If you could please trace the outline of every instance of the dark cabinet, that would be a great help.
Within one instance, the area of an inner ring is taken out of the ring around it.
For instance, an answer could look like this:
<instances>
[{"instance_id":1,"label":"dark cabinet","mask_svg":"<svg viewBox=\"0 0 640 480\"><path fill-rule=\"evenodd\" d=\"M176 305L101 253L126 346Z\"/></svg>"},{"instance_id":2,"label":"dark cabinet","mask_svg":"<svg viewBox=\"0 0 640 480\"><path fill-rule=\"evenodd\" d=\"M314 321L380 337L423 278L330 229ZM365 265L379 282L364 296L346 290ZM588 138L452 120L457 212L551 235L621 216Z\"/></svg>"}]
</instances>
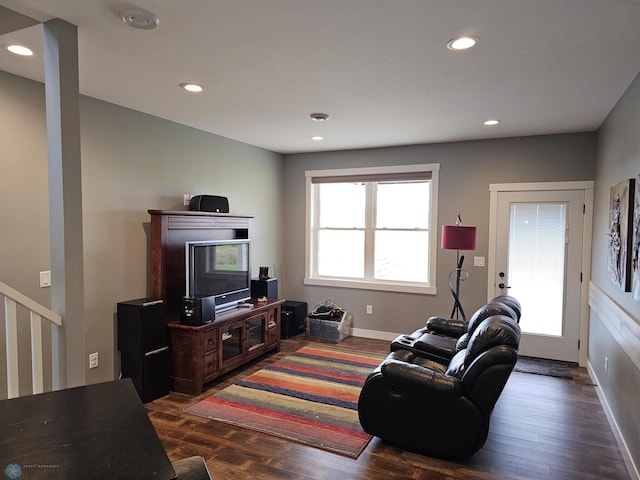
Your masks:
<instances>
[{"instance_id":1,"label":"dark cabinet","mask_svg":"<svg viewBox=\"0 0 640 480\"><path fill-rule=\"evenodd\" d=\"M165 305L162 300L156 300L144 298L117 303L117 330L118 346L121 356L121 367L122 377L131 379L141 399L145 403L165 395L169 392L169 381L170 357Z\"/></svg>"},{"instance_id":2,"label":"dark cabinet","mask_svg":"<svg viewBox=\"0 0 640 480\"><path fill-rule=\"evenodd\" d=\"M271 350L280 350L280 306L285 300L270 300L266 302L253 302L252 309L236 308L219 313L212 323L199 326L184 325L177 322L169 323L171 342L171 383L174 391L196 395L202 393L204 384L229 371Z\"/></svg>"}]
</instances>

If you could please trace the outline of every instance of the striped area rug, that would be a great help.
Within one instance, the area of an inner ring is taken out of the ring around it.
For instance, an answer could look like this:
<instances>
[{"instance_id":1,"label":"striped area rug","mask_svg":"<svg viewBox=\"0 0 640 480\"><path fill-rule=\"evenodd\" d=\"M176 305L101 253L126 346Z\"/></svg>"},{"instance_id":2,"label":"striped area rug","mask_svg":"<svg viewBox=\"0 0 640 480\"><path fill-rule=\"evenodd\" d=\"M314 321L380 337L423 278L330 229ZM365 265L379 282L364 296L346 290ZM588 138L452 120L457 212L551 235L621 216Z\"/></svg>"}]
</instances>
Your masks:
<instances>
[{"instance_id":1,"label":"striped area rug","mask_svg":"<svg viewBox=\"0 0 640 480\"><path fill-rule=\"evenodd\" d=\"M363 431L358 420L357 403L362 385L367 376L382 360L381 356L350 351L322 345L309 345L190 407L186 411L193 414L248 428L347 456L356 459L367 445L372 437Z\"/></svg>"}]
</instances>

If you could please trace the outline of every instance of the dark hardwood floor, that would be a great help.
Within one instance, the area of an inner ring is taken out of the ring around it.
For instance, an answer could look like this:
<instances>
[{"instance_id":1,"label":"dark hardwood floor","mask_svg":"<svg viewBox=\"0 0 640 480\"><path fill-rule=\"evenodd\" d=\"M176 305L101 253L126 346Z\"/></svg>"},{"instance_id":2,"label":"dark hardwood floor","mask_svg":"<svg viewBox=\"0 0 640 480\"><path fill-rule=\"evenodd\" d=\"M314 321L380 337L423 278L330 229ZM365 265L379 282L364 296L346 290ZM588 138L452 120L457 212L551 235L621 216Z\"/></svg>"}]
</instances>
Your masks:
<instances>
[{"instance_id":1,"label":"dark hardwood floor","mask_svg":"<svg viewBox=\"0 0 640 480\"><path fill-rule=\"evenodd\" d=\"M345 480L358 479L464 479L477 480L514 479L585 480L630 478L623 459L586 369L571 365L572 380L514 372L494 410L489 437L484 447L472 457L457 461L438 459L402 450L375 437L357 460L248 430L184 413L185 408L311 342L304 334L282 341L281 352L265 356L214 381L198 398L174 392L145 406L171 461L195 455L203 455L214 480L309 479ZM350 337L338 345L345 347L386 354L390 342Z\"/></svg>"}]
</instances>

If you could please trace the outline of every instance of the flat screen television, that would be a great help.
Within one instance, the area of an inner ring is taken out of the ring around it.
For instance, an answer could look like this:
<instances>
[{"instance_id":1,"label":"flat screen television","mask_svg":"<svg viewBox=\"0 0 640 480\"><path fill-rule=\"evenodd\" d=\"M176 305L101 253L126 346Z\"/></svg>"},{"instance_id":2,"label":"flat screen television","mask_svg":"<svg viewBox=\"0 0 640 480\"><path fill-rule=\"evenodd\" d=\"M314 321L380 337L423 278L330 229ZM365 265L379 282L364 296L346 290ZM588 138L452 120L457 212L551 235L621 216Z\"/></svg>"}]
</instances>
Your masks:
<instances>
[{"instance_id":1,"label":"flat screen television","mask_svg":"<svg viewBox=\"0 0 640 480\"><path fill-rule=\"evenodd\" d=\"M250 264L249 255L250 239L241 239L239 240L222 240L187 242L185 246L186 272L186 296L195 298L214 296L216 311L232 308L238 304L251 298L250 291Z\"/></svg>"}]
</instances>

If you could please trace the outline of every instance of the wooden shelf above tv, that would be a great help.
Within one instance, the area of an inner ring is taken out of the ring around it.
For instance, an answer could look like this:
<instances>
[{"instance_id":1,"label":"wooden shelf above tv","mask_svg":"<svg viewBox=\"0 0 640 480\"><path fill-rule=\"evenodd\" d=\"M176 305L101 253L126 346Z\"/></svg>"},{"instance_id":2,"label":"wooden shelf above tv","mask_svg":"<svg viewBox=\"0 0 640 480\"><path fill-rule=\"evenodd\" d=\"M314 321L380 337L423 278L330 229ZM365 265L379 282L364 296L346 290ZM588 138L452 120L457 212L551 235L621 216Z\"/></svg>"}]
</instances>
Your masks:
<instances>
[{"instance_id":1,"label":"wooden shelf above tv","mask_svg":"<svg viewBox=\"0 0 640 480\"><path fill-rule=\"evenodd\" d=\"M185 242L196 241L242 239L248 239L250 222L254 215L195 211L181 211L147 210L151 217L150 244L150 297L165 300L168 321L174 321L179 319L182 298L185 294L186 277L185 254Z\"/></svg>"}]
</instances>

